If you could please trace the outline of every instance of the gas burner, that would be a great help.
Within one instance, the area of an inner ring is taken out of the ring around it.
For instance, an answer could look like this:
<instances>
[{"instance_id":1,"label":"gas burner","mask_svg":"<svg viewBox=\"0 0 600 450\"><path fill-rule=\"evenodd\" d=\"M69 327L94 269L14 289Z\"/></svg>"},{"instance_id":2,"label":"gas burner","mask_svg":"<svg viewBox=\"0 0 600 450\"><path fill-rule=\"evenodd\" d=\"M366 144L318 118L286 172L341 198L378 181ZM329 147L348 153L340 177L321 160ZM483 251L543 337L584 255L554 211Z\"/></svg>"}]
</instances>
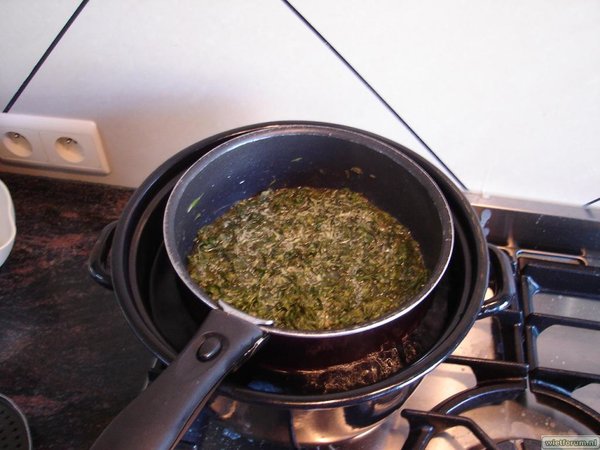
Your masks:
<instances>
[{"instance_id":1,"label":"gas burner","mask_svg":"<svg viewBox=\"0 0 600 450\"><path fill-rule=\"evenodd\" d=\"M472 360L461 358L453 358L450 362L457 364L463 364L472 369L476 377L476 385L451 397L428 411L404 409L401 414L409 421L409 434L402 448L406 450L421 449L471 448L500 449L540 449L540 438L544 435L586 435L600 433L600 425L595 419L593 415L583 416L582 411L573 404L568 396L553 396L552 408L547 406L547 397L542 393L529 390L527 377L528 368L526 364L504 363L506 372L495 379L490 376L498 366L497 361Z\"/></svg>"}]
</instances>

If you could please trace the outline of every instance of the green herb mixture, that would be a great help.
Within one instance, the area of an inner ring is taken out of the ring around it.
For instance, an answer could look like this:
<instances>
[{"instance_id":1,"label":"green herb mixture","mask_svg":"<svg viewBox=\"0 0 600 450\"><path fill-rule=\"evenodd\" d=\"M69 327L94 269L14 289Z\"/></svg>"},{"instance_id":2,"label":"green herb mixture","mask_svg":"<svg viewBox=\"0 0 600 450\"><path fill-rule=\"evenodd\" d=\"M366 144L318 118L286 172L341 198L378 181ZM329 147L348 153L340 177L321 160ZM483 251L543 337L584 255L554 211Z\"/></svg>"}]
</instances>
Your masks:
<instances>
[{"instance_id":1,"label":"green herb mixture","mask_svg":"<svg viewBox=\"0 0 600 450\"><path fill-rule=\"evenodd\" d=\"M349 327L378 318L400 307L423 287L428 275L418 245L405 227L389 214L375 207L361 194L345 189L327 189L301 187L267 190L256 196L236 203L222 216L199 230L188 268L192 278L215 300L222 300L253 316L273 320L278 328L301 330L329 330Z\"/></svg>"}]
</instances>

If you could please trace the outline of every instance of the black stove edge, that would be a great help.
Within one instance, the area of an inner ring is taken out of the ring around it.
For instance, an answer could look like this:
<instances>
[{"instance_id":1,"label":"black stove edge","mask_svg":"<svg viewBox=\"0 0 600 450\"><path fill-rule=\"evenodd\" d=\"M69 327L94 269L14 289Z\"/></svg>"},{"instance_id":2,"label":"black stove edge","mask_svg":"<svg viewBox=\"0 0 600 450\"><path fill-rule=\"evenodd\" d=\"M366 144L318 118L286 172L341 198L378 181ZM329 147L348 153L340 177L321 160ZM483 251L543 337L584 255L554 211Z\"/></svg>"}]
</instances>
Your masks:
<instances>
[{"instance_id":1,"label":"black stove edge","mask_svg":"<svg viewBox=\"0 0 600 450\"><path fill-rule=\"evenodd\" d=\"M552 261L600 267L600 209L540 202L528 200L499 197L486 197L468 191L465 195L478 215L488 242L499 245L512 252L514 257L530 257Z\"/></svg>"}]
</instances>

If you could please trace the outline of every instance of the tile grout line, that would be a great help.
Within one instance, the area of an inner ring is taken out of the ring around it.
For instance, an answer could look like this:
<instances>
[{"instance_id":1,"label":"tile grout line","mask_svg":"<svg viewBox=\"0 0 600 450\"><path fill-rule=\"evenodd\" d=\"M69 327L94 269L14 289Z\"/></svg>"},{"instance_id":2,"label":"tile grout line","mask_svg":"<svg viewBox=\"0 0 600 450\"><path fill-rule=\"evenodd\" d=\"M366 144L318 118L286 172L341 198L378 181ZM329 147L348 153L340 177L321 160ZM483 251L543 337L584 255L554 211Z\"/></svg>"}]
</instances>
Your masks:
<instances>
[{"instance_id":1,"label":"tile grout line","mask_svg":"<svg viewBox=\"0 0 600 450\"><path fill-rule=\"evenodd\" d=\"M59 42L89 1L90 0L82 0L82 1L74 12L70 17L54 39L36 64L5 107L2 113L8 113L41 67Z\"/></svg>"},{"instance_id":2,"label":"tile grout line","mask_svg":"<svg viewBox=\"0 0 600 450\"><path fill-rule=\"evenodd\" d=\"M400 115L375 89L349 62L303 15L287 0L281 0L339 59L371 92L408 130L426 149L431 155L448 173L463 190L468 190L466 186L458 177L425 142L416 132Z\"/></svg>"},{"instance_id":3,"label":"tile grout line","mask_svg":"<svg viewBox=\"0 0 600 450\"><path fill-rule=\"evenodd\" d=\"M589 207L598 202L600 202L600 197L598 197L584 204L583 207L585 208Z\"/></svg>"}]
</instances>

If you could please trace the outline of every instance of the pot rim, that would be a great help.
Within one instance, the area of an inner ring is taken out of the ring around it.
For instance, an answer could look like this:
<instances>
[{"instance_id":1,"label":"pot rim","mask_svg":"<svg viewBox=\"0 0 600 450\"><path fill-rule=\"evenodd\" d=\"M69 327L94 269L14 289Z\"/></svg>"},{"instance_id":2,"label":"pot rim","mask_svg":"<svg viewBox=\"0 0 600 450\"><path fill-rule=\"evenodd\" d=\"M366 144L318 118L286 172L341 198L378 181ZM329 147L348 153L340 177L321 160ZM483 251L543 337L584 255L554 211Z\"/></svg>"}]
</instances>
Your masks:
<instances>
[{"instance_id":1,"label":"pot rim","mask_svg":"<svg viewBox=\"0 0 600 450\"><path fill-rule=\"evenodd\" d=\"M269 334L306 339L315 339L334 338L356 334L377 328L394 321L407 314L420 305L439 283L449 265L455 240L454 224L450 208L439 187L426 171L410 158L382 140L346 129L324 125L291 124L249 132L226 141L209 151L192 164L178 180L169 197L165 210L163 226L163 235L168 257L177 274L191 292L201 301L212 309L220 309L258 326ZM376 319L360 323L346 328L331 330L298 330L279 328L271 321L252 316L222 301L215 301L190 277L184 257L178 252L175 228L178 223L176 213L180 199L195 179L205 171L216 160L249 144L274 138L295 136L314 136L337 139L361 145L386 157L393 163L401 167L426 189L428 195L435 206L441 225L441 247L439 255L425 285L400 307Z\"/></svg>"}]
</instances>

